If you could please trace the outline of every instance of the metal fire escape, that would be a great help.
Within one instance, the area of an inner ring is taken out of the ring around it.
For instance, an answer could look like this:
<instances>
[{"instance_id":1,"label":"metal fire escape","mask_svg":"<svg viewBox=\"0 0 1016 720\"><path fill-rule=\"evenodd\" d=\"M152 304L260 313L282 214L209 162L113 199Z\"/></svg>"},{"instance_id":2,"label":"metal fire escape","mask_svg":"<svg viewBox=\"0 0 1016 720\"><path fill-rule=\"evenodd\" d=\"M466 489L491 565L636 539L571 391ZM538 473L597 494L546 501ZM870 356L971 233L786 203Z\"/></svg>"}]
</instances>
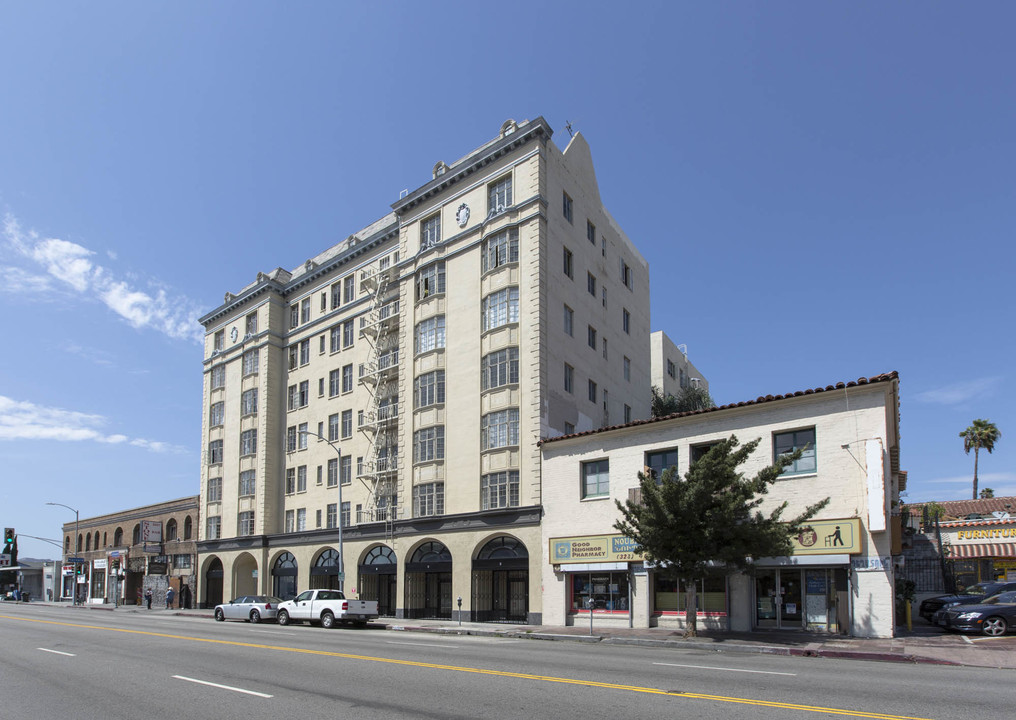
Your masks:
<instances>
[{"instance_id":1,"label":"metal fire escape","mask_svg":"<svg viewBox=\"0 0 1016 720\"><path fill-rule=\"evenodd\" d=\"M370 447L358 472L358 477L370 491L367 507L359 510L357 523L386 523L386 536L391 538L398 515L399 482L398 427L400 414L399 393L399 333L400 313L397 274L385 258L376 266L362 270L360 280L361 286L371 297L371 310L361 318L359 333L372 347L371 358L360 367L359 382L371 392L372 398L360 428L370 441Z\"/></svg>"}]
</instances>

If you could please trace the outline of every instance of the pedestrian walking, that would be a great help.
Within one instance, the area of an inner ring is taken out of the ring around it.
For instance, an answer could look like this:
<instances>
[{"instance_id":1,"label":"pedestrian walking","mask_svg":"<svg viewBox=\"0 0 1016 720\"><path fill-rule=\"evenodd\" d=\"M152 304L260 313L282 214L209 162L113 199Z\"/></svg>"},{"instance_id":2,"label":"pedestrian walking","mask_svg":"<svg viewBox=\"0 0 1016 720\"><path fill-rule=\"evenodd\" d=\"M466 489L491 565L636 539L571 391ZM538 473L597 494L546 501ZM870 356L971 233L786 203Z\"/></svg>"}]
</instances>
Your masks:
<instances>
[{"instance_id":1,"label":"pedestrian walking","mask_svg":"<svg viewBox=\"0 0 1016 720\"><path fill-rule=\"evenodd\" d=\"M144 595L147 605L147 609L151 609L153 597L152 589L147 589Z\"/></svg>"},{"instance_id":2,"label":"pedestrian walking","mask_svg":"<svg viewBox=\"0 0 1016 720\"><path fill-rule=\"evenodd\" d=\"M166 594L166 609L172 609L175 595L175 591L172 587L168 587Z\"/></svg>"}]
</instances>

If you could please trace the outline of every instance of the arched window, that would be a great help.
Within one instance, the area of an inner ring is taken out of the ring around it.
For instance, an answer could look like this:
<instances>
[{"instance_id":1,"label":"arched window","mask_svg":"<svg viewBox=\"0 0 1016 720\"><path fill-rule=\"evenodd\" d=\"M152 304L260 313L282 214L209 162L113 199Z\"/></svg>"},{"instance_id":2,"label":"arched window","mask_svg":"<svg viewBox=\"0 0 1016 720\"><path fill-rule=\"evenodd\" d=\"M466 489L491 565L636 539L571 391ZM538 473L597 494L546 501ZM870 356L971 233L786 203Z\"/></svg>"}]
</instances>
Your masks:
<instances>
[{"instance_id":1,"label":"arched window","mask_svg":"<svg viewBox=\"0 0 1016 720\"><path fill-rule=\"evenodd\" d=\"M141 540L141 528L140 524L135 524L132 534L132 545L136 545L140 544Z\"/></svg>"},{"instance_id":2,"label":"arched window","mask_svg":"<svg viewBox=\"0 0 1016 720\"><path fill-rule=\"evenodd\" d=\"M452 557L446 547L441 543L432 541L422 545L414 552L411 562L419 563L452 562Z\"/></svg>"},{"instance_id":3,"label":"arched window","mask_svg":"<svg viewBox=\"0 0 1016 720\"><path fill-rule=\"evenodd\" d=\"M115 530L114 537L114 546L118 547L122 545L123 539L123 531L121 527L119 527Z\"/></svg>"},{"instance_id":4,"label":"arched window","mask_svg":"<svg viewBox=\"0 0 1016 720\"><path fill-rule=\"evenodd\" d=\"M290 552L284 552L277 559L272 569L273 581L273 594L285 600L293 598L297 595L297 579L298 567L296 559Z\"/></svg>"},{"instance_id":5,"label":"arched window","mask_svg":"<svg viewBox=\"0 0 1016 720\"><path fill-rule=\"evenodd\" d=\"M107 540L107 532L104 531L102 536L103 542L103 547L105 547L108 545Z\"/></svg>"},{"instance_id":6,"label":"arched window","mask_svg":"<svg viewBox=\"0 0 1016 720\"><path fill-rule=\"evenodd\" d=\"M82 550L82 545L83 539L80 533L77 537L76 546L76 552L80 553Z\"/></svg>"},{"instance_id":7,"label":"arched window","mask_svg":"<svg viewBox=\"0 0 1016 720\"><path fill-rule=\"evenodd\" d=\"M166 541L177 540L177 523L175 519L169 519L166 524Z\"/></svg>"},{"instance_id":8,"label":"arched window","mask_svg":"<svg viewBox=\"0 0 1016 720\"><path fill-rule=\"evenodd\" d=\"M91 535L90 533L86 533L85 542L85 548L86 552L91 550Z\"/></svg>"},{"instance_id":9,"label":"arched window","mask_svg":"<svg viewBox=\"0 0 1016 720\"><path fill-rule=\"evenodd\" d=\"M391 548L383 545L379 545L372 549L365 558L364 565L393 565L397 564L397 560L395 554Z\"/></svg>"},{"instance_id":10,"label":"arched window","mask_svg":"<svg viewBox=\"0 0 1016 720\"><path fill-rule=\"evenodd\" d=\"M71 540L70 536L66 536L65 539L65 545L64 550L65 554L69 554L70 550L70 540Z\"/></svg>"},{"instance_id":11,"label":"arched window","mask_svg":"<svg viewBox=\"0 0 1016 720\"><path fill-rule=\"evenodd\" d=\"M99 542L100 536L98 531L96 531L94 535L94 539L93 546L95 550L99 550L100 546Z\"/></svg>"},{"instance_id":12,"label":"arched window","mask_svg":"<svg viewBox=\"0 0 1016 720\"><path fill-rule=\"evenodd\" d=\"M516 539L511 537L500 537L492 540L485 544L478 554L477 559L481 560L515 558L528 558L528 552L523 543Z\"/></svg>"},{"instance_id":13,"label":"arched window","mask_svg":"<svg viewBox=\"0 0 1016 720\"><path fill-rule=\"evenodd\" d=\"M183 540L190 540L192 537L192 519L189 515L185 517L184 526L184 533Z\"/></svg>"}]
</instances>

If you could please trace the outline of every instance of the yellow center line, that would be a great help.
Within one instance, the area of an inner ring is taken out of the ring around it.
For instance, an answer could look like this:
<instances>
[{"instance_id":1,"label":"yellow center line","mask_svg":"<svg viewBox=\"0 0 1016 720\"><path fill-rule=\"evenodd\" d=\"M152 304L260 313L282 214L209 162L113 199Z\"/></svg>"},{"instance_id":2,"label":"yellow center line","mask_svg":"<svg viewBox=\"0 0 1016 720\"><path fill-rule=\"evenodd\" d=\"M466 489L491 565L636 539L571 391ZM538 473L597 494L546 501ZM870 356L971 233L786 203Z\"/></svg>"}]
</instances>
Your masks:
<instances>
[{"instance_id":1,"label":"yellow center line","mask_svg":"<svg viewBox=\"0 0 1016 720\"><path fill-rule=\"evenodd\" d=\"M262 649L431 669L451 671L537 681L634 692L648 694L784 709L884 720L926 720L930 719L818 706L715 695L691 692L675 692L653 688L587 680L504 671L353 654L237 641L216 639L147 631L0 615L0 619L18 620L27 622L154 637L258 649Z\"/></svg>"}]
</instances>

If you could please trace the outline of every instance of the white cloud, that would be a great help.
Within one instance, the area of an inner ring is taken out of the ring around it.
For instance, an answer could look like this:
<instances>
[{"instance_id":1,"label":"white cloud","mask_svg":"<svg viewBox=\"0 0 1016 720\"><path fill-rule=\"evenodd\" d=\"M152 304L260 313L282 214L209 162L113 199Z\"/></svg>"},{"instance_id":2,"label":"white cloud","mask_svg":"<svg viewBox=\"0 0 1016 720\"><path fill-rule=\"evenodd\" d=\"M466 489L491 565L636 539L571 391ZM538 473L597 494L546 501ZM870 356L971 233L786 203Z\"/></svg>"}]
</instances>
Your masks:
<instances>
[{"instance_id":1,"label":"white cloud","mask_svg":"<svg viewBox=\"0 0 1016 720\"><path fill-rule=\"evenodd\" d=\"M33 231L24 232L14 215L6 214L3 225L3 238L18 256L39 266L46 274L40 275L24 268L10 267L1 269L20 291L38 293L53 290L52 280L59 281L58 285L70 291L97 299L136 329L151 328L172 338L200 343L203 339L203 331L198 321L202 311L195 302L183 297L170 297L161 283L150 281L148 289L135 286L138 281L129 275L127 279L117 278L113 271L94 262L95 252L77 243L55 238L42 239ZM115 253L108 253L112 260L116 258Z\"/></svg>"},{"instance_id":2,"label":"white cloud","mask_svg":"<svg viewBox=\"0 0 1016 720\"><path fill-rule=\"evenodd\" d=\"M140 439L132 439L122 434L106 434L102 429L108 422L104 416L44 406L0 396L0 440L52 440L64 442L90 441L115 445L124 443L159 453L184 453L187 449L166 443Z\"/></svg>"},{"instance_id":3,"label":"white cloud","mask_svg":"<svg viewBox=\"0 0 1016 720\"><path fill-rule=\"evenodd\" d=\"M0 266L0 275L3 281L0 285L1 290L15 294L40 294L50 292L53 286L52 280L49 276L36 274L14 266Z\"/></svg>"},{"instance_id":4,"label":"white cloud","mask_svg":"<svg viewBox=\"0 0 1016 720\"><path fill-rule=\"evenodd\" d=\"M1002 378L996 376L968 379L918 393L914 396L917 401L934 404L951 405L956 405L991 395L1000 382Z\"/></svg>"}]
</instances>

